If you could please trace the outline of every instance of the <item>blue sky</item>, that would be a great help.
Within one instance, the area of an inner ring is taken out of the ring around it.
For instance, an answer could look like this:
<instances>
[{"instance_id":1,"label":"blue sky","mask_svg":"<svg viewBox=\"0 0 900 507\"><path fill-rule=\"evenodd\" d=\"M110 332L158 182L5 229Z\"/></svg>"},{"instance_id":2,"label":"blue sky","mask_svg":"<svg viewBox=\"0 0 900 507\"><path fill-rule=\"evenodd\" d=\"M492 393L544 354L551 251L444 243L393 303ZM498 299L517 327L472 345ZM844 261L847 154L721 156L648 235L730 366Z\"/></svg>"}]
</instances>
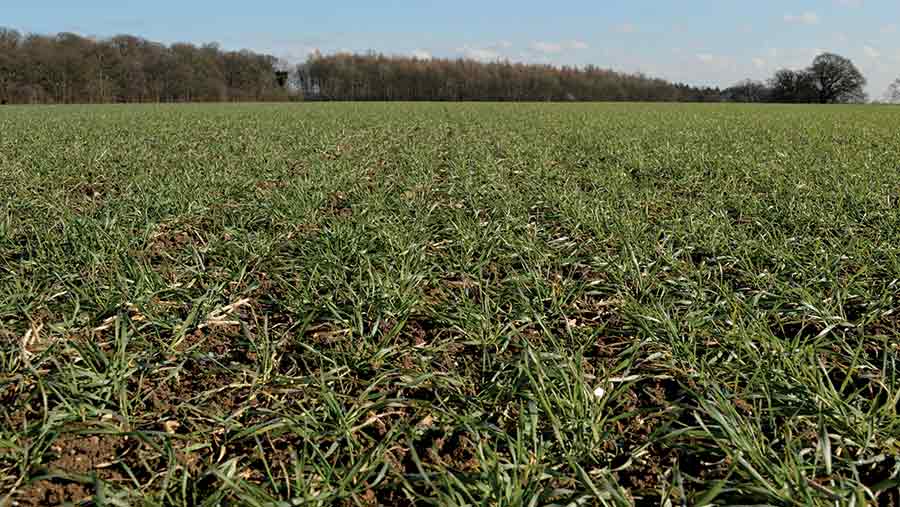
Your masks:
<instances>
[{"instance_id":1,"label":"blue sky","mask_svg":"<svg viewBox=\"0 0 900 507\"><path fill-rule=\"evenodd\" d=\"M560 64L592 64L630 72L637 71L682 82L726 86L742 78L766 78L780 67L805 67L817 52L832 51L852 58L870 81L869 93L877 99L892 80L900 77L900 0L580 0L550 2L533 0L456 0L452 2L427 0L350 0L317 2L206 0L89 0L84 2L32 0L24 2L4 2L0 24L24 31L47 33L66 31L102 37L125 32L164 42L217 42L230 49L248 48L295 61L303 60L312 51L377 51L392 54L450 57L466 56L483 60L503 59Z\"/></svg>"}]
</instances>

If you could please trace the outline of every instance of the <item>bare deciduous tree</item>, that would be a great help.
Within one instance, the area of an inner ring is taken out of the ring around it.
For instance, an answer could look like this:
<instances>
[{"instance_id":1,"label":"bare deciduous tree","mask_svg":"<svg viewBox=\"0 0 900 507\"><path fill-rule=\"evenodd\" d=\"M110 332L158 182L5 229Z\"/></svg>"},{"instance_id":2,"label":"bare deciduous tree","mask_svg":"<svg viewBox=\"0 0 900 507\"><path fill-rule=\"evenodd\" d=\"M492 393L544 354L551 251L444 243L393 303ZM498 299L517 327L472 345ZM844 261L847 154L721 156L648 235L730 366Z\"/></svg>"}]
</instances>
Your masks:
<instances>
[{"instance_id":1,"label":"bare deciduous tree","mask_svg":"<svg viewBox=\"0 0 900 507\"><path fill-rule=\"evenodd\" d=\"M506 62L483 63L471 60L388 56L373 53L362 55L356 54L314 55L296 70L306 98L333 100L483 100L510 101L566 101L615 100L656 101L721 101L721 93L719 89L694 87L636 74L624 74L590 65L579 68Z\"/></svg>"},{"instance_id":2,"label":"bare deciduous tree","mask_svg":"<svg viewBox=\"0 0 900 507\"><path fill-rule=\"evenodd\" d=\"M736 102L745 102L750 103L770 101L771 90L764 83L748 79L738 83L727 89L723 93L724 98L729 101Z\"/></svg>"},{"instance_id":3,"label":"bare deciduous tree","mask_svg":"<svg viewBox=\"0 0 900 507\"><path fill-rule=\"evenodd\" d=\"M169 47L130 35L119 35L106 40L96 40L69 33L48 36L33 34L23 36L15 30L0 28L0 102L21 103L51 102L58 103L85 102L135 102L160 101L285 100L290 92L277 83L276 58L247 51L225 52L214 43L198 47L190 44L174 44Z\"/></svg>"},{"instance_id":4,"label":"bare deciduous tree","mask_svg":"<svg viewBox=\"0 0 900 507\"><path fill-rule=\"evenodd\" d=\"M885 95L885 101L892 104L900 104L900 77L889 86L887 91Z\"/></svg>"},{"instance_id":5,"label":"bare deciduous tree","mask_svg":"<svg viewBox=\"0 0 900 507\"><path fill-rule=\"evenodd\" d=\"M819 102L824 104L833 103L845 103L860 102L865 100L864 88L867 80L850 60L842 56L831 53L823 53L816 57L808 71L812 76L817 89Z\"/></svg>"},{"instance_id":6,"label":"bare deciduous tree","mask_svg":"<svg viewBox=\"0 0 900 507\"><path fill-rule=\"evenodd\" d=\"M781 69L774 74L773 78L768 82L771 89L770 96L772 101L776 102L797 103L804 103L815 102L817 97L817 92L812 74L804 70L796 71L788 69Z\"/></svg>"}]
</instances>

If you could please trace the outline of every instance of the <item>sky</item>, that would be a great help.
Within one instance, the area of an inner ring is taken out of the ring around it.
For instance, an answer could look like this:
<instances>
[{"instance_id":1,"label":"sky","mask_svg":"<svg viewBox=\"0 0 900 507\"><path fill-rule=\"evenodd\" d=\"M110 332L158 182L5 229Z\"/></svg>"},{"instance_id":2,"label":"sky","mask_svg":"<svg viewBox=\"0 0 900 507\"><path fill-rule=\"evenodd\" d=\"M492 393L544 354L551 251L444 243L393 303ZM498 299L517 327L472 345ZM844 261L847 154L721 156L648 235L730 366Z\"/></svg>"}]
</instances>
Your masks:
<instances>
[{"instance_id":1,"label":"sky","mask_svg":"<svg viewBox=\"0 0 900 507\"><path fill-rule=\"evenodd\" d=\"M805 68L817 53L829 51L851 58L869 80L868 92L873 99L880 98L892 80L900 78L900 0L574 0L549 2L545 0L347 0L314 2L258 0L252 2L231 0L82 0L33 0L18 2L2 0L0 24L23 32L54 33L66 31L99 38L125 33L163 42L219 42L224 49L247 49L268 53L291 62L305 60L310 52L367 51L423 57L468 57L486 61L503 60L570 65L590 64L625 72L635 72L696 85L728 86L744 78L766 79L779 68Z\"/></svg>"}]
</instances>

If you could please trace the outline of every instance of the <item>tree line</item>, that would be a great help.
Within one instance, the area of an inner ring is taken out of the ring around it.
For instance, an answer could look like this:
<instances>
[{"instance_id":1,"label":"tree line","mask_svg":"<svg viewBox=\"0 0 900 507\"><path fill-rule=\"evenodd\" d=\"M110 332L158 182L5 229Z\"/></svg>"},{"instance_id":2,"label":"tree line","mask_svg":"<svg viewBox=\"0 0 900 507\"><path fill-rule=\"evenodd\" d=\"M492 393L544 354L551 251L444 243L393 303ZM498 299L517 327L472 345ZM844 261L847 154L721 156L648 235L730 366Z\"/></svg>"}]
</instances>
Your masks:
<instances>
[{"instance_id":1,"label":"tree line","mask_svg":"<svg viewBox=\"0 0 900 507\"><path fill-rule=\"evenodd\" d=\"M217 101L352 100L462 101L467 100L516 101L615 101L837 103L865 102L865 78L848 58L829 53L818 55L809 67L801 70L781 69L765 82L746 80L724 90L676 83L639 74L621 73L591 65L576 67L503 62L481 62L465 59L420 58L374 54L312 54L306 62L291 67L272 56L248 51L224 51L215 43L199 45L180 43L166 45L127 34L99 40L67 32L54 35L26 34L0 27L0 103L212 102ZM900 80L896 81L886 95L886 101L900 102Z\"/></svg>"},{"instance_id":2,"label":"tree line","mask_svg":"<svg viewBox=\"0 0 900 507\"><path fill-rule=\"evenodd\" d=\"M721 93L717 88L699 88L652 78L639 74L624 74L590 65L579 68L505 62L480 62L462 59L422 59L411 57L389 56L374 54L354 54L314 55L296 70L296 85L307 99L333 100L496 101L719 101Z\"/></svg>"},{"instance_id":3,"label":"tree line","mask_svg":"<svg viewBox=\"0 0 900 507\"><path fill-rule=\"evenodd\" d=\"M166 45L130 35L120 35L106 39L96 39L65 32L54 35L24 34L12 29L0 28L0 103L73 103L290 100L304 98L311 100L425 100L584 101L615 100L654 101L719 101L721 92L717 89L676 84L638 74L624 74L592 66L581 68L501 62L484 63L463 59L423 59L375 54L311 55L307 62L290 68L272 56L247 51L224 51L216 44L197 45L186 43Z\"/></svg>"},{"instance_id":4,"label":"tree line","mask_svg":"<svg viewBox=\"0 0 900 507\"><path fill-rule=\"evenodd\" d=\"M129 35L119 35L102 41L66 32L54 35L23 34L11 29L0 28L0 100L4 103L74 103L285 100L289 98L287 89L278 82L277 58L248 51L222 51L217 44L196 45L179 42L168 46Z\"/></svg>"},{"instance_id":5,"label":"tree line","mask_svg":"<svg viewBox=\"0 0 900 507\"><path fill-rule=\"evenodd\" d=\"M831 53L824 53L815 57L811 65L802 70L780 69L767 82L745 80L723 91L723 99L727 101L742 102L805 103L835 104L862 103L868 100L864 90L867 81L852 61L845 57Z\"/></svg>"}]
</instances>

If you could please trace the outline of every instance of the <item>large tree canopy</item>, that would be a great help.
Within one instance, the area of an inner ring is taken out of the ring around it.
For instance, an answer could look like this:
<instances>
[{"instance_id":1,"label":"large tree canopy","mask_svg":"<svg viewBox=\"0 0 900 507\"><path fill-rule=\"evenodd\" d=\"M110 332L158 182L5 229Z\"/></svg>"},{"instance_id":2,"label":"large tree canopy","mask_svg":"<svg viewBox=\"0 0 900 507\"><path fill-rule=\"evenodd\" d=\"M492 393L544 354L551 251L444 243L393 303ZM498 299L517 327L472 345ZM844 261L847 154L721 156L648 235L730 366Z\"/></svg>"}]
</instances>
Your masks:
<instances>
[{"instance_id":1,"label":"large tree canopy","mask_svg":"<svg viewBox=\"0 0 900 507\"><path fill-rule=\"evenodd\" d=\"M832 53L823 53L816 57L808 71L812 76L817 89L819 102L824 104L833 103L846 103L863 101L865 97L864 88L867 80L849 59Z\"/></svg>"}]
</instances>

